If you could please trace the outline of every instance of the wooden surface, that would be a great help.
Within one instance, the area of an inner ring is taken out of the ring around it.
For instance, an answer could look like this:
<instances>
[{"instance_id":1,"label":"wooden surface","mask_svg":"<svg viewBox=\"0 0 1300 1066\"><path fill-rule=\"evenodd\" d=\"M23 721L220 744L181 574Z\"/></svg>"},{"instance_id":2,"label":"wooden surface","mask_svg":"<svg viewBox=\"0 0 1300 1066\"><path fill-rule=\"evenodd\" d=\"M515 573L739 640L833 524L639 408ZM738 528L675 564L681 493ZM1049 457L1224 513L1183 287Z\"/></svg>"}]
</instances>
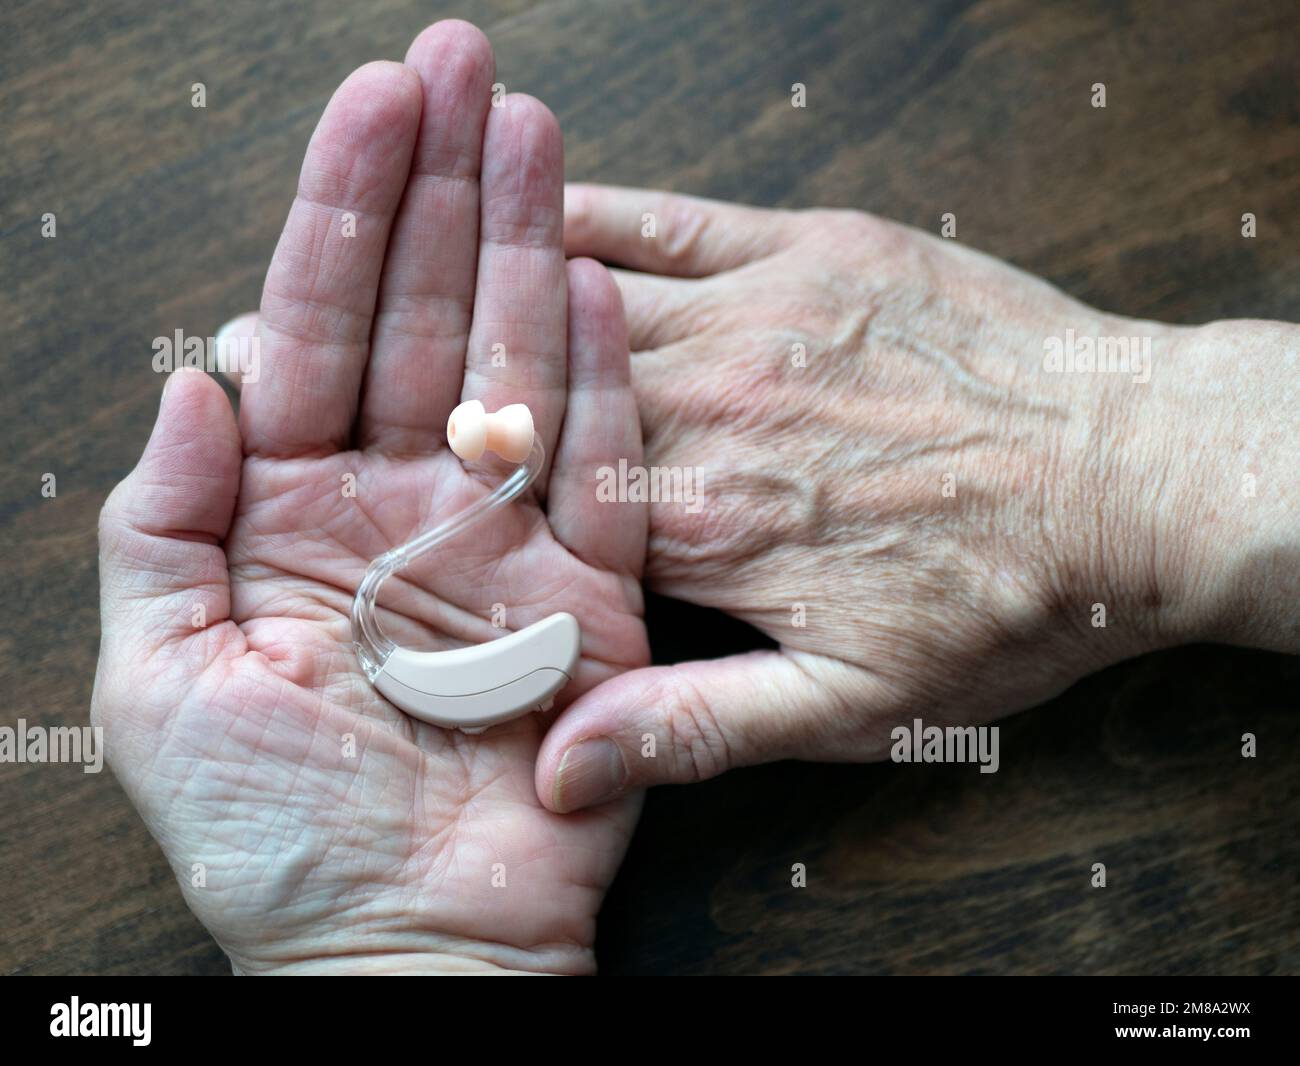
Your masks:
<instances>
[{"instance_id":1,"label":"wooden surface","mask_svg":"<svg viewBox=\"0 0 1300 1066\"><path fill-rule=\"evenodd\" d=\"M508 0L456 8L402 1L294 3L10 2L0 18L0 320L4 321L0 549L7 603L0 615L0 723L84 723L98 647L95 516L108 490L134 463L154 417L161 383L149 368L151 338L181 328L201 335L255 303L309 134L330 92L351 68L370 58L399 58L422 25L445 13L474 18L497 46L500 81L546 99L565 126L569 177L651 185L766 204L855 206L935 230L944 211L957 214L960 240L1006 258L1109 310L1190 323L1225 316L1300 318L1300 13L1293 0L1073 3L1036 0L727 4ZM773 765L650 796L643 825L603 913L597 950L605 973L1049 972L1300 972L1300 666L1294 658L1202 647L1154 655L1090 678L1050 705L1003 722L1001 773L982 777L971 767ZM224 973L224 958L187 910L160 854L110 773L0 765L0 973ZM742 647L752 635L709 622L708 637L656 645L662 658ZM659 601L651 614L661 636L701 618ZM1091 863L1107 863L1110 887L1089 888ZM808 864L808 888L788 887L793 862ZM1259 736L1259 758L1241 759L1239 737ZM58 239L41 239L40 216L57 213ZM1093 82L1107 84L1107 109L1088 106ZM207 109L189 106L192 82L207 84ZM808 108L789 106L794 81L808 85ZM1242 239L1240 216L1256 213L1260 236ZM57 474L57 498L41 498L43 473Z\"/></svg>"}]
</instances>

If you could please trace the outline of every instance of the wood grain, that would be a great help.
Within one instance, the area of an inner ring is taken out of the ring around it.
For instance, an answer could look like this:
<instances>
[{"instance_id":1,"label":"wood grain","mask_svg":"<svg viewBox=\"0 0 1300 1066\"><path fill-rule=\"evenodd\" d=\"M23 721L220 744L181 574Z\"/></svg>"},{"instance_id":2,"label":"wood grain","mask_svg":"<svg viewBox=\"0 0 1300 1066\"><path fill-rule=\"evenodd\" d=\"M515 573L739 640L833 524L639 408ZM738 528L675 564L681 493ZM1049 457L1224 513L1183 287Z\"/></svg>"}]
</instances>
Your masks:
<instances>
[{"instance_id":1,"label":"wood grain","mask_svg":"<svg viewBox=\"0 0 1300 1066\"><path fill-rule=\"evenodd\" d=\"M10 604L0 617L0 724L84 722L98 649L95 517L108 489L132 467L151 425L161 384L149 368L151 338L180 328L203 335L256 301L308 136L329 94L350 69L371 58L399 58L422 25L445 13L473 17L492 37L506 87L541 96L565 126L569 177L656 186L764 204L857 206L935 231L944 212L957 214L959 240L1011 261L1108 310L1187 323L1234 315L1296 319L1300 301L1300 17L1293 0L1070 3L1063 0L693 3L498 0L455 10L395 0L264 5L260 3L10 3L0 21L0 313L5 321L0 551ZM641 831L602 916L598 956L606 973L1072 972L1251 973L1300 972L1300 779L1296 660L1217 647L1153 655L1086 680L1056 702L1004 722L1002 772L984 777L968 767L774 765L651 795ZM164 860L110 774L3 764L0 768L0 973L226 973L222 954L186 909ZM652 613L661 660L749 646L753 633L659 600ZM1105 861L1111 887L1090 889L1089 867ZM1259 736L1259 758L1240 758L1240 735ZM808 108L790 107L791 83L807 84ZM1107 84L1107 109L1088 105L1093 83ZM808 865L808 888L789 886L794 862ZM42 213L57 214L58 238L41 238ZM207 108L189 106L194 81L207 85ZM1258 237L1242 239L1242 213L1257 215ZM40 496L44 473L57 475L57 498Z\"/></svg>"}]
</instances>

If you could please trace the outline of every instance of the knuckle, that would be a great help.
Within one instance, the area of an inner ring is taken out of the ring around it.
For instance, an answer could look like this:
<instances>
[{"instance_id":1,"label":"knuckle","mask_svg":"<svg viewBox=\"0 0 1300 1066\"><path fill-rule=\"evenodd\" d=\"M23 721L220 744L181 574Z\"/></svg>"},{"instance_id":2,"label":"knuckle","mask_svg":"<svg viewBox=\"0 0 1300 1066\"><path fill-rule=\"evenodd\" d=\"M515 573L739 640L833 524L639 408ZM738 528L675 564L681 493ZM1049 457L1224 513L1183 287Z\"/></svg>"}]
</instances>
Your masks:
<instances>
[{"instance_id":1,"label":"knuckle","mask_svg":"<svg viewBox=\"0 0 1300 1066\"><path fill-rule=\"evenodd\" d=\"M684 769L692 780L704 780L722 773L733 764L733 753L729 739L714 714L710 704L698 687L680 674L674 674L670 682L669 705L675 709L670 717L671 745L679 766Z\"/></svg>"},{"instance_id":2,"label":"knuckle","mask_svg":"<svg viewBox=\"0 0 1300 1066\"><path fill-rule=\"evenodd\" d=\"M867 258L878 265L881 260L890 260L907 252L916 242L906 228L877 216L860 211L845 209L819 209L811 212L812 222L810 229L821 246L833 255L846 256L852 259Z\"/></svg>"},{"instance_id":3,"label":"knuckle","mask_svg":"<svg viewBox=\"0 0 1300 1066\"><path fill-rule=\"evenodd\" d=\"M595 215L595 193L588 187L577 184L566 186L564 198L564 220L567 229L584 237L589 235L589 228Z\"/></svg>"},{"instance_id":4,"label":"knuckle","mask_svg":"<svg viewBox=\"0 0 1300 1066\"><path fill-rule=\"evenodd\" d=\"M709 228L708 218L704 213L688 203L672 201L661 208L662 215L660 252L664 262L673 267L686 268L696 261Z\"/></svg>"}]
</instances>

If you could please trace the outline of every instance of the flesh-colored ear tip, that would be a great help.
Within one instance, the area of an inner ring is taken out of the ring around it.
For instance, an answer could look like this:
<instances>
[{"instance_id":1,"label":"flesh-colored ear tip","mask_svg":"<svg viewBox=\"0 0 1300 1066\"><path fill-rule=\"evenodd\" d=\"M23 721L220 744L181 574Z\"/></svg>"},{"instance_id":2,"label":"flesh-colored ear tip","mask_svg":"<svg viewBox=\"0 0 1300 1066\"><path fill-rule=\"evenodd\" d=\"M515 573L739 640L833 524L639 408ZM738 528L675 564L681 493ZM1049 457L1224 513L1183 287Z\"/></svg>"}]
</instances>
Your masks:
<instances>
[{"instance_id":1,"label":"flesh-colored ear tip","mask_svg":"<svg viewBox=\"0 0 1300 1066\"><path fill-rule=\"evenodd\" d=\"M457 456L466 461L475 461L481 457L487 444L488 434L488 417L482 403L477 400L471 400L462 403L455 408L448 419L447 428L448 445Z\"/></svg>"},{"instance_id":2,"label":"flesh-colored ear tip","mask_svg":"<svg viewBox=\"0 0 1300 1066\"><path fill-rule=\"evenodd\" d=\"M488 416L487 448L509 462L522 463L528 456L532 447L534 436L534 422L529 408L523 404L511 404Z\"/></svg>"},{"instance_id":3,"label":"flesh-colored ear tip","mask_svg":"<svg viewBox=\"0 0 1300 1066\"><path fill-rule=\"evenodd\" d=\"M487 413L481 401L471 400L458 405L449 417L447 428L448 445L464 461L477 461L487 449L510 462L522 463L531 451L534 435L534 425L530 410L523 404L509 405L494 413Z\"/></svg>"}]
</instances>

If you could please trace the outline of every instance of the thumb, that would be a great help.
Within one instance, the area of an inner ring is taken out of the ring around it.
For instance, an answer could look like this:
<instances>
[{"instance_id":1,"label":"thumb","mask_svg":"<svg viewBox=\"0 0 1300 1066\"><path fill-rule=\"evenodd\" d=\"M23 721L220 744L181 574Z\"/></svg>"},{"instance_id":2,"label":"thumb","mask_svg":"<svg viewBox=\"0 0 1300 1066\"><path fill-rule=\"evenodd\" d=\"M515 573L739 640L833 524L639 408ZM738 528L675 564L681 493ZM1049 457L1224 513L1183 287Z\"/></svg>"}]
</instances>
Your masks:
<instances>
[{"instance_id":1,"label":"thumb","mask_svg":"<svg viewBox=\"0 0 1300 1066\"><path fill-rule=\"evenodd\" d=\"M242 460L241 442L231 406L219 384L200 371L183 368L167 379L155 428L135 469L112 491L101 512L99 526L102 628L106 642L127 632L134 646L153 651L174 637L187 636L230 615L227 559L220 543L228 531L238 493Z\"/></svg>"},{"instance_id":2,"label":"thumb","mask_svg":"<svg viewBox=\"0 0 1300 1066\"><path fill-rule=\"evenodd\" d=\"M810 740L833 707L836 698L791 656L771 650L715 660L641 669L615 677L580 697L557 717L545 737L537 760L535 783L539 801L554 812L564 813L606 802L620 794L658 784L695 782L709 778L734 767L798 756L811 747Z\"/></svg>"}]
</instances>

